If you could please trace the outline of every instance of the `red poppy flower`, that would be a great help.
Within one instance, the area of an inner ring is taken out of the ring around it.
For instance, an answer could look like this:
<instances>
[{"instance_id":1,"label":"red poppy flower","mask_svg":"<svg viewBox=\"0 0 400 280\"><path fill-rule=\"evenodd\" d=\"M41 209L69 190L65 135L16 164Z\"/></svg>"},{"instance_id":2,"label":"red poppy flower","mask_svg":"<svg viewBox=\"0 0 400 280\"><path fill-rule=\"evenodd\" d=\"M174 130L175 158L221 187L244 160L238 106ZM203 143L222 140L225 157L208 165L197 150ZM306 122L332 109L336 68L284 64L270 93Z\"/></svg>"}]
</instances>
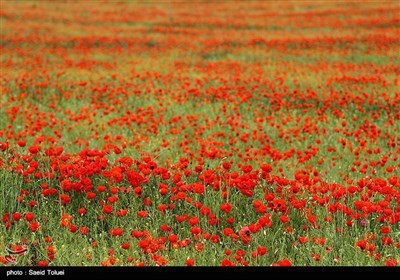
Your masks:
<instances>
[{"instance_id":1,"label":"red poppy flower","mask_svg":"<svg viewBox=\"0 0 400 280\"><path fill-rule=\"evenodd\" d=\"M185 247L189 246L191 242L190 239L186 238L182 240L179 242L180 247Z\"/></svg>"},{"instance_id":2,"label":"red poppy flower","mask_svg":"<svg viewBox=\"0 0 400 280\"><path fill-rule=\"evenodd\" d=\"M396 266L398 265L398 261L395 259L387 259L385 263L385 266Z\"/></svg>"},{"instance_id":3,"label":"red poppy flower","mask_svg":"<svg viewBox=\"0 0 400 280\"><path fill-rule=\"evenodd\" d=\"M262 246L258 246L257 249L257 254L261 256L266 254L268 250L267 249L266 247Z\"/></svg>"},{"instance_id":4,"label":"red poppy flower","mask_svg":"<svg viewBox=\"0 0 400 280\"><path fill-rule=\"evenodd\" d=\"M176 195L176 199L179 200L184 200L186 197L186 193L184 192L178 192Z\"/></svg>"},{"instance_id":5,"label":"red poppy flower","mask_svg":"<svg viewBox=\"0 0 400 280\"><path fill-rule=\"evenodd\" d=\"M241 169L243 173L250 173L252 170L252 166L250 165L243 165Z\"/></svg>"},{"instance_id":6,"label":"red poppy flower","mask_svg":"<svg viewBox=\"0 0 400 280\"><path fill-rule=\"evenodd\" d=\"M317 216L313 215L309 215L308 217L308 221L312 224L316 224L315 223L317 220Z\"/></svg>"},{"instance_id":7,"label":"red poppy flower","mask_svg":"<svg viewBox=\"0 0 400 280\"><path fill-rule=\"evenodd\" d=\"M251 224L249 225L249 229L251 233L255 233L260 232L262 228L261 224L257 223L253 224Z\"/></svg>"},{"instance_id":8,"label":"red poppy flower","mask_svg":"<svg viewBox=\"0 0 400 280\"><path fill-rule=\"evenodd\" d=\"M385 226L386 227L382 227L380 231L382 234L389 234L391 231L389 227Z\"/></svg>"},{"instance_id":9,"label":"red poppy flower","mask_svg":"<svg viewBox=\"0 0 400 280\"><path fill-rule=\"evenodd\" d=\"M391 238L389 237L382 237L381 242L382 240L382 244L387 246L392 244L393 242Z\"/></svg>"},{"instance_id":10,"label":"red poppy flower","mask_svg":"<svg viewBox=\"0 0 400 280\"><path fill-rule=\"evenodd\" d=\"M365 249L367 246L367 242L364 240L360 240L356 242L356 247L357 247L362 250L366 250Z\"/></svg>"},{"instance_id":11,"label":"red poppy flower","mask_svg":"<svg viewBox=\"0 0 400 280\"><path fill-rule=\"evenodd\" d=\"M222 166L225 170L229 170L231 168L231 164L227 162L224 162L222 165Z\"/></svg>"},{"instance_id":12,"label":"red poppy flower","mask_svg":"<svg viewBox=\"0 0 400 280\"><path fill-rule=\"evenodd\" d=\"M56 252L57 251L55 247L53 246L48 246L47 250L48 254L54 255Z\"/></svg>"},{"instance_id":13,"label":"red poppy flower","mask_svg":"<svg viewBox=\"0 0 400 280\"><path fill-rule=\"evenodd\" d=\"M39 261L37 264L37 266L42 267L47 267L48 266L48 262L46 261Z\"/></svg>"},{"instance_id":14,"label":"red poppy flower","mask_svg":"<svg viewBox=\"0 0 400 280\"><path fill-rule=\"evenodd\" d=\"M113 209L114 208L110 205L104 205L103 207L103 211L105 214L109 214L112 213Z\"/></svg>"},{"instance_id":15,"label":"red poppy flower","mask_svg":"<svg viewBox=\"0 0 400 280\"><path fill-rule=\"evenodd\" d=\"M196 235L201 233L201 229L198 227L196 227L192 226L190 230L193 235Z\"/></svg>"},{"instance_id":16,"label":"red poppy flower","mask_svg":"<svg viewBox=\"0 0 400 280\"><path fill-rule=\"evenodd\" d=\"M131 234L132 236L138 239L139 238L143 237L144 236L144 232L133 230L132 229Z\"/></svg>"},{"instance_id":17,"label":"red poppy flower","mask_svg":"<svg viewBox=\"0 0 400 280\"><path fill-rule=\"evenodd\" d=\"M253 206L256 208L258 208L263 205L262 201L258 200L254 200L253 202Z\"/></svg>"},{"instance_id":18,"label":"red poppy flower","mask_svg":"<svg viewBox=\"0 0 400 280\"><path fill-rule=\"evenodd\" d=\"M211 237L210 235L211 241L211 242L216 244L220 242L220 237L217 235L212 235ZM206 237L205 239L207 239Z\"/></svg>"},{"instance_id":19,"label":"red poppy flower","mask_svg":"<svg viewBox=\"0 0 400 280\"><path fill-rule=\"evenodd\" d=\"M24 244L25 245L12 245L11 248L7 247L5 248L8 254L15 255L25 255L28 251L28 246Z\"/></svg>"},{"instance_id":20,"label":"red poppy flower","mask_svg":"<svg viewBox=\"0 0 400 280\"><path fill-rule=\"evenodd\" d=\"M64 214L63 214L61 218L60 224L62 227L66 227L70 225L70 221L72 220L72 216Z\"/></svg>"},{"instance_id":21,"label":"red poppy flower","mask_svg":"<svg viewBox=\"0 0 400 280\"><path fill-rule=\"evenodd\" d=\"M199 252L203 251L204 247L205 246L201 243L197 243L194 245L194 249L198 252Z\"/></svg>"},{"instance_id":22,"label":"red poppy flower","mask_svg":"<svg viewBox=\"0 0 400 280\"><path fill-rule=\"evenodd\" d=\"M26 141L20 140L18 142L17 140L17 145L20 147L25 147L26 145Z\"/></svg>"},{"instance_id":23,"label":"red poppy flower","mask_svg":"<svg viewBox=\"0 0 400 280\"><path fill-rule=\"evenodd\" d=\"M13 220L18 221L21 219L21 214L18 212L16 212L12 214L12 216Z\"/></svg>"},{"instance_id":24,"label":"red poppy flower","mask_svg":"<svg viewBox=\"0 0 400 280\"><path fill-rule=\"evenodd\" d=\"M210 208L206 207L202 207L200 210L200 213L205 216L208 216L211 212Z\"/></svg>"},{"instance_id":25,"label":"red poppy flower","mask_svg":"<svg viewBox=\"0 0 400 280\"><path fill-rule=\"evenodd\" d=\"M146 197L143 201L143 205L146 206L151 206L152 204L152 202L150 198L148 197Z\"/></svg>"},{"instance_id":26,"label":"red poppy flower","mask_svg":"<svg viewBox=\"0 0 400 280\"><path fill-rule=\"evenodd\" d=\"M272 208L275 212L279 212L284 213L287 211L286 201L282 199L277 199L273 200L272 204Z\"/></svg>"},{"instance_id":27,"label":"red poppy flower","mask_svg":"<svg viewBox=\"0 0 400 280\"><path fill-rule=\"evenodd\" d=\"M113 249L111 248L109 248L108 251L108 255L110 256L114 256L114 252L115 253Z\"/></svg>"},{"instance_id":28,"label":"red poppy flower","mask_svg":"<svg viewBox=\"0 0 400 280\"><path fill-rule=\"evenodd\" d=\"M232 205L229 203L227 202L225 203L220 206L220 210L224 212L229 213L232 211Z\"/></svg>"},{"instance_id":29,"label":"red poppy flower","mask_svg":"<svg viewBox=\"0 0 400 280\"><path fill-rule=\"evenodd\" d=\"M77 228L75 225L69 225L69 227L68 227L70 232L72 232L72 233L76 232Z\"/></svg>"},{"instance_id":30,"label":"red poppy flower","mask_svg":"<svg viewBox=\"0 0 400 280\"><path fill-rule=\"evenodd\" d=\"M283 260L278 261L278 266L292 266L292 265L291 261L287 259L283 259Z\"/></svg>"},{"instance_id":31,"label":"red poppy flower","mask_svg":"<svg viewBox=\"0 0 400 280\"><path fill-rule=\"evenodd\" d=\"M116 196L111 196L107 198L107 201L112 204L116 204L114 203L118 202L119 198Z\"/></svg>"},{"instance_id":32,"label":"red poppy flower","mask_svg":"<svg viewBox=\"0 0 400 280\"><path fill-rule=\"evenodd\" d=\"M79 215L83 216L84 215L86 214L86 209L83 207L79 209L78 210Z\"/></svg>"},{"instance_id":33,"label":"red poppy flower","mask_svg":"<svg viewBox=\"0 0 400 280\"><path fill-rule=\"evenodd\" d=\"M121 209L119 210L114 214L118 217L123 217L127 215L128 211L125 209Z\"/></svg>"},{"instance_id":34,"label":"red poppy flower","mask_svg":"<svg viewBox=\"0 0 400 280\"><path fill-rule=\"evenodd\" d=\"M225 230L224 228L222 232L225 236L229 236L234 233L233 229L229 228L225 228Z\"/></svg>"},{"instance_id":35,"label":"red poppy flower","mask_svg":"<svg viewBox=\"0 0 400 280\"><path fill-rule=\"evenodd\" d=\"M252 239L251 236L251 232L248 226L245 226L241 228L239 232L239 235L243 243L246 244L250 243Z\"/></svg>"},{"instance_id":36,"label":"red poppy flower","mask_svg":"<svg viewBox=\"0 0 400 280\"><path fill-rule=\"evenodd\" d=\"M225 260L222 260L221 265L222 266L226 267L225 266L231 267L230 266L234 267L232 266L236 266L236 264L227 259L223 259Z\"/></svg>"},{"instance_id":37,"label":"red poppy flower","mask_svg":"<svg viewBox=\"0 0 400 280\"><path fill-rule=\"evenodd\" d=\"M189 219L188 218L188 223L192 226L193 226L199 223L200 219L197 217L193 217Z\"/></svg>"},{"instance_id":38,"label":"red poppy flower","mask_svg":"<svg viewBox=\"0 0 400 280\"><path fill-rule=\"evenodd\" d=\"M30 201L29 204L30 208L32 208L36 206L37 204L37 202L35 201Z\"/></svg>"},{"instance_id":39,"label":"red poppy flower","mask_svg":"<svg viewBox=\"0 0 400 280\"><path fill-rule=\"evenodd\" d=\"M271 172L272 170L272 166L268 164L262 164L260 167L262 171L263 171L267 173Z\"/></svg>"},{"instance_id":40,"label":"red poppy flower","mask_svg":"<svg viewBox=\"0 0 400 280\"><path fill-rule=\"evenodd\" d=\"M280 216L280 221L283 223L288 223L289 221L289 217L285 215L281 215L283 216Z\"/></svg>"},{"instance_id":41,"label":"red poppy flower","mask_svg":"<svg viewBox=\"0 0 400 280\"><path fill-rule=\"evenodd\" d=\"M31 222L29 225L29 229L33 232L39 231L38 230L40 226L41 225L37 222Z\"/></svg>"},{"instance_id":42,"label":"red poppy flower","mask_svg":"<svg viewBox=\"0 0 400 280\"><path fill-rule=\"evenodd\" d=\"M110 234L113 236L122 236L123 232L124 231L120 228L115 228L110 230Z\"/></svg>"},{"instance_id":43,"label":"red poppy flower","mask_svg":"<svg viewBox=\"0 0 400 280\"><path fill-rule=\"evenodd\" d=\"M79 229L79 233L82 235L87 235L89 233L89 229L86 227L80 227Z\"/></svg>"},{"instance_id":44,"label":"red poppy flower","mask_svg":"<svg viewBox=\"0 0 400 280\"><path fill-rule=\"evenodd\" d=\"M285 228L286 232L291 234L292 232L293 234L293 228L290 226L286 226Z\"/></svg>"},{"instance_id":45,"label":"red poppy flower","mask_svg":"<svg viewBox=\"0 0 400 280\"><path fill-rule=\"evenodd\" d=\"M262 227L272 227L272 224L273 226L271 219L270 221L271 215L271 213L270 215L269 213L264 216L260 218L259 218L258 222L261 226Z\"/></svg>"},{"instance_id":46,"label":"red poppy flower","mask_svg":"<svg viewBox=\"0 0 400 280\"><path fill-rule=\"evenodd\" d=\"M205 188L203 184L199 183L195 183L193 184L192 185L192 189L194 193L200 194L204 194Z\"/></svg>"},{"instance_id":47,"label":"red poppy flower","mask_svg":"<svg viewBox=\"0 0 400 280\"><path fill-rule=\"evenodd\" d=\"M300 244L304 244L308 242L309 238L307 237L300 237L299 236L298 241Z\"/></svg>"},{"instance_id":48,"label":"red poppy flower","mask_svg":"<svg viewBox=\"0 0 400 280\"><path fill-rule=\"evenodd\" d=\"M168 189L166 188L163 188L159 189L160 194L164 196L165 195L168 193Z\"/></svg>"},{"instance_id":49,"label":"red poppy flower","mask_svg":"<svg viewBox=\"0 0 400 280\"><path fill-rule=\"evenodd\" d=\"M266 195L265 193L264 199L267 201L273 201L275 197L276 196L272 193L267 193Z\"/></svg>"},{"instance_id":50,"label":"red poppy flower","mask_svg":"<svg viewBox=\"0 0 400 280\"><path fill-rule=\"evenodd\" d=\"M143 218L145 218L149 216L149 215L146 211L142 210L143 211L138 211L137 213L138 217Z\"/></svg>"},{"instance_id":51,"label":"red poppy flower","mask_svg":"<svg viewBox=\"0 0 400 280\"><path fill-rule=\"evenodd\" d=\"M154 260L156 265L161 266L165 266L168 262L168 260L158 255L153 255L152 257Z\"/></svg>"},{"instance_id":52,"label":"red poppy flower","mask_svg":"<svg viewBox=\"0 0 400 280\"><path fill-rule=\"evenodd\" d=\"M71 199L68 195L64 194L61 194L60 196L60 200L63 205L68 205L66 204L70 203Z\"/></svg>"},{"instance_id":53,"label":"red poppy flower","mask_svg":"<svg viewBox=\"0 0 400 280\"><path fill-rule=\"evenodd\" d=\"M87 194L86 194L88 199L94 199L96 197L96 193L92 192L87 192Z\"/></svg>"},{"instance_id":54,"label":"red poppy flower","mask_svg":"<svg viewBox=\"0 0 400 280\"><path fill-rule=\"evenodd\" d=\"M25 216L26 221L31 222L34 218L34 214L32 213L26 213Z\"/></svg>"},{"instance_id":55,"label":"red poppy flower","mask_svg":"<svg viewBox=\"0 0 400 280\"><path fill-rule=\"evenodd\" d=\"M165 214L166 208L167 210L167 205L163 204L160 205L156 208L163 214Z\"/></svg>"},{"instance_id":56,"label":"red poppy flower","mask_svg":"<svg viewBox=\"0 0 400 280\"><path fill-rule=\"evenodd\" d=\"M123 243L121 246L122 249L126 250L130 248L130 244L128 243Z\"/></svg>"},{"instance_id":57,"label":"red poppy flower","mask_svg":"<svg viewBox=\"0 0 400 280\"><path fill-rule=\"evenodd\" d=\"M319 238L315 237L314 239L313 237L313 241L315 245L321 245L321 246L325 244L326 240L326 239L322 237L323 238Z\"/></svg>"},{"instance_id":58,"label":"red poppy flower","mask_svg":"<svg viewBox=\"0 0 400 280\"><path fill-rule=\"evenodd\" d=\"M311 257L316 261L320 261L321 257L319 254L317 254L311 253Z\"/></svg>"},{"instance_id":59,"label":"red poppy flower","mask_svg":"<svg viewBox=\"0 0 400 280\"><path fill-rule=\"evenodd\" d=\"M186 266L190 266L188 267L194 266L194 259L187 259L186 262Z\"/></svg>"},{"instance_id":60,"label":"red poppy flower","mask_svg":"<svg viewBox=\"0 0 400 280\"><path fill-rule=\"evenodd\" d=\"M170 234L168 238L169 242L174 243L175 243L179 240L178 239L177 235L173 234Z\"/></svg>"},{"instance_id":61,"label":"red poppy flower","mask_svg":"<svg viewBox=\"0 0 400 280\"><path fill-rule=\"evenodd\" d=\"M32 154L36 154L41 151L41 147L39 146L32 146L28 148L29 152Z\"/></svg>"},{"instance_id":62,"label":"red poppy flower","mask_svg":"<svg viewBox=\"0 0 400 280\"><path fill-rule=\"evenodd\" d=\"M163 231L167 232L171 230L171 227L165 224L161 224L163 225L160 225L160 229Z\"/></svg>"},{"instance_id":63,"label":"red poppy flower","mask_svg":"<svg viewBox=\"0 0 400 280\"><path fill-rule=\"evenodd\" d=\"M134 193L137 197L138 197L142 195L143 191L141 187L136 187L136 189L135 187L133 191Z\"/></svg>"},{"instance_id":64,"label":"red poppy flower","mask_svg":"<svg viewBox=\"0 0 400 280\"><path fill-rule=\"evenodd\" d=\"M99 191L100 193L105 191L107 189L106 186L97 186L98 193Z\"/></svg>"},{"instance_id":65,"label":"red poppy flower","mask_svg":"<svg viewBox=\"0 0 400 280\"><path fill-rule=\"evenodd\" d=\"M188 217L184 215L182 216L176 216L176 221L179 223L181 223Z\"/></svg>"}]
</instances>

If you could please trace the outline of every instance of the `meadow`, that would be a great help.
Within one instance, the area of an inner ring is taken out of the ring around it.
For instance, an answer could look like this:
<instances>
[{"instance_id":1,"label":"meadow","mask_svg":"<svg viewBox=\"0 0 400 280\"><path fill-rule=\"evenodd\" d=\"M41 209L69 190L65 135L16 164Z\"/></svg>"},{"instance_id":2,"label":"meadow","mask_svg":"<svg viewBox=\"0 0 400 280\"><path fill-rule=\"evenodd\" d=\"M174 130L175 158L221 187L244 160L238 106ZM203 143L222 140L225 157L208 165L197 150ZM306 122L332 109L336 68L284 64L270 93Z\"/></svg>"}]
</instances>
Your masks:
<instances>
[{"instance_id":1,"label":"meadow","mask_svg":"<svg viewBox=\"0 0 400 280\"><path fill-rule=\"evenodd\" d=\"M220 1L214 2L130 1L1 1L0 78L0 266L370 266L398 266L400 261L400 54L400 7L397 1Z\"/></svg>"}]
</instances>

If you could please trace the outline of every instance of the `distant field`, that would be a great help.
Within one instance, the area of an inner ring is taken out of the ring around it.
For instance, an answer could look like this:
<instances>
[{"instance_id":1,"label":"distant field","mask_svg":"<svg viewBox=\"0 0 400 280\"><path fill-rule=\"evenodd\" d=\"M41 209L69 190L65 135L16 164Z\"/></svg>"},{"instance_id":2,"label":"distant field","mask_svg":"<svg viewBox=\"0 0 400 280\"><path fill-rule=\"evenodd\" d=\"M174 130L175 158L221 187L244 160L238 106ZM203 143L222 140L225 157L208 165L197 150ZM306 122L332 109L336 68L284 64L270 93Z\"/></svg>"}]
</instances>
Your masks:
<instances>
[{"instance_id":1,"label":"distant field","mask_svg":"<svg viewBox=\"0 0 400 280\"><path fill-rule=\"evenodd\" d=\"M397 266L400 261L400 78L400 4L395 1L370 2L318 1L224 1L199 3L163 1L1 1L0 79L0 266L368 266Z\"/></svg>"}]
</instances>

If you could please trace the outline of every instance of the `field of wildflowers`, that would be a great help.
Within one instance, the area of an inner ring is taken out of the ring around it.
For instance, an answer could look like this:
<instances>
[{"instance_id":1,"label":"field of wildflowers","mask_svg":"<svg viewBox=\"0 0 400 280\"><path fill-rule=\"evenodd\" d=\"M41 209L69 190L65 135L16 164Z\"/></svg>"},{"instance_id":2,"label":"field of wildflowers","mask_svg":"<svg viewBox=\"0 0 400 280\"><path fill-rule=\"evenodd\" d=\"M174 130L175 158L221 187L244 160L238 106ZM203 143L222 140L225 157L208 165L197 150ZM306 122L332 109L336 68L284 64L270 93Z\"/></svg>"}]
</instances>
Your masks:
<instances>
[{"instance_id":1,"label":"field of wildflowers","mask_svg":"<svg viewBox=\"0 0 400 280\"><path fill-rule=\"evenodd\" d=\"M290 1L147 2L124 1L1 1L0 188L0 266L252 266L397 266L400 260L400 93L399 89L400 7L398 2Z\"/></svg>"}]
</instances>

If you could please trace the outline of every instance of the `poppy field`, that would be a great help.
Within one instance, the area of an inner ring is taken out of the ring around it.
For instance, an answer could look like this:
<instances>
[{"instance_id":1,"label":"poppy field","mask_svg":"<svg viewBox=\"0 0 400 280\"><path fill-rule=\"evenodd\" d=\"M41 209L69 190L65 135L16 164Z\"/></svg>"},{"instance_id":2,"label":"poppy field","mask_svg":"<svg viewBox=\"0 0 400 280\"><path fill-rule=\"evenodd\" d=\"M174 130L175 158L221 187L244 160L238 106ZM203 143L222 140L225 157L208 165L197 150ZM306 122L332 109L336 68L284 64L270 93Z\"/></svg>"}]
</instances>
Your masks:
<instances>
[{"instance_id":1,"label":"poppy field","mask_svg":"<svg viewBox=\"0 0 400 280\"><path fill-rule=\"evenodd\" d=\"M1 1L0 187L0 266L398 266L400 261L400 7L397 1L220 1L216 2L130 1Z\"/></svg>"}]
</instances>

